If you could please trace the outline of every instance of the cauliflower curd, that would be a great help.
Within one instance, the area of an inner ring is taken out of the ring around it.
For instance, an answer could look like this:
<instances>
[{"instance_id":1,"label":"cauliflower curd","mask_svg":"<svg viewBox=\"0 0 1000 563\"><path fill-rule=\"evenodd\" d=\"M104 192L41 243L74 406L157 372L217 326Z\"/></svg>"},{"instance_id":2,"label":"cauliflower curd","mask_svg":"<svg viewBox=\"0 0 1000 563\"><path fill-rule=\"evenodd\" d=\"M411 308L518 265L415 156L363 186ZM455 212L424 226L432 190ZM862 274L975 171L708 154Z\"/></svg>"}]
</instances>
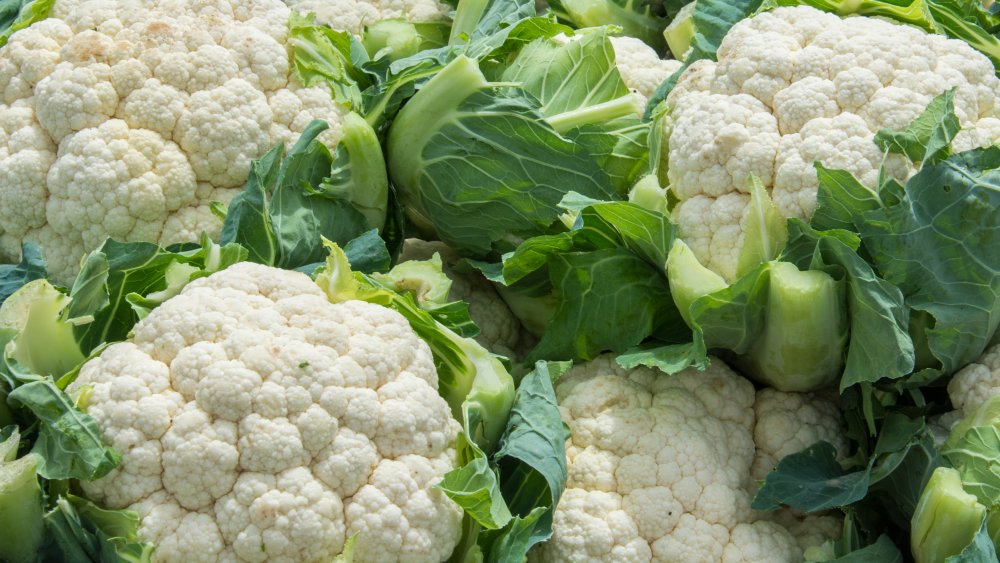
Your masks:
<instances>
[{"instance_id":1,"label":"cauliflower curd","mask_svg":"<svg viewBox=\"0 0 1000 563\"><path fill-rule=\"evenodd\" d=\"M767 389L755 395L754 386L715 358L704 373L692 368L670 377L645 366L626 371L616 364L613 356L606 355L571 369L557 381L555 389L563 419L573 435L567 443L568 482L555 514L552 539L532 554L539 561L722 562L801 562L803 550L840 534L840 519L832 516L811 516L804 521L787 511L762 515L754 513L749 506L758 482L784 454L801 450L824 438L845 449L837 408L818 394L787 394Z\"/></svg>"},{"instance_id":2,"label":"cauliflower curd","mask_svg":"<svg viewBox=\"0 0 1000 563\"><path fill-rule=\"evenodd\" d=\"M155 558L165 561L331 561L356 534L355 561L444 561L460 540L463 511L433 485L455 465L454 442L461 428L437 390L437 377L430 350L399 313L357 300L333 305L306 275L243 262L211 276L194 281L136 325L132 341L114 344L84 366L72 388L83 392L87 412L97 420L105 440L123 455L121 465L101 480L80 483L87 496L110 508L130 508L140 512L142 538L156 545Z\"/></svg>"},{"instance_id":3,"label":"cauliflower curd","mask_svg":"<svg viewBox=\"0 0 1000 563\"><path fill-rule=\"evenodd\" d=\"M837 16L805 6L779 8L739 22L726 35L718 51L718 62L698 60L682 75L667 100L672 112L667 122L668 147L663 156L671 190L680 201L673 213L681 235L701 262L730 281L734 278L750 199L748 178L754 174L763 182L782 216L808 219L816 209L817 177L813 162L849 171L867 187L875 188L881 165L889 175L904 180L914 168L902 155L885 155L871 140L880 129L904 130L935 96L955 87L955 112L963 128L952 144L956 151L987 145L1000 136L1000 83L989 60L966 43L879 18Z\"/></svg>"},{"instance_id":4,"label":"cauliflower curd","mask_svg":"<svg viewBox=\"0 0 1000 563\"><path fill-rule=\"evenodd\" d=\"M23 239L42 244L51 277L65 283L78 271L80 257L109 237L127 241L149 241L164 245L195 240L204 232L217 237L222 222L210 210L211 201L227 202L245 183L251 162L280 142L291 143L312 119L323 119L331 126L319 138L332 148L340 137L342 112L325 87L302 88L291 76L286 46L289 9L279 0L179 0L155 1L59 0L50 17L14 34L0 56L0 262L17 258Z\"/></svg>"}]
</instances>

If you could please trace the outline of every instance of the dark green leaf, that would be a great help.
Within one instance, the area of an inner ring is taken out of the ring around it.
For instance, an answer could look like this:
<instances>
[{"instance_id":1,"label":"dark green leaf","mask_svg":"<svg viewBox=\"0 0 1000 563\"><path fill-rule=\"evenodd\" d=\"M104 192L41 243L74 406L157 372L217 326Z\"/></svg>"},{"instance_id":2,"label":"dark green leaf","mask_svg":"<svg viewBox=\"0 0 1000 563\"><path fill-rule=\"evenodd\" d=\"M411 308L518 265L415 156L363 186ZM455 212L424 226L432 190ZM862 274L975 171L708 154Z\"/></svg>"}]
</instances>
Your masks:
<instances>
[{"instance_id":1,"label":"dark green leaf","mask_svg":"<svg viewBox=\"0 0 1000 563\"><path fill-rule=\"evenodd\" d=\"M955 155L942 162L925 166L907 182L904 198L899 204L863 213L856 221L866 248L883 278L899 287L911 309L928 312L933 318L932 327L924 330L930 352L940 363L942 372L948 374L979 357L1000 322L1000 252L1000 212L1000 149L994 147Z\"/></svg>"},{"instance_id":2,"label":"dark green leaf","mask_svg":"<svg viewBox=\"0 0 1000 563\"><path fill-rule=\"evenodd\" d=\"M74 479L92 480L104 476L116 466L121 458L120 454L102 444L99 426L93 418L77 409L68 395L57 387L51 379L43 379L21 385L8 394L8 401L28 409L40 422L38 434L31 452L38 456L38 473L48 479Z\"/></svg>"},{"instance_id":3,"label":"dark green leaf","mask_svg":"<svg viewBox=\"0 0 1000 563\"><path fill-rule=\"evenodd\" d=\"M817 230L842 229L852 231L856 229L853 218L863 212L878 209L881 205L878 196L858 181L849 171L826 168L817 161L815 165L819 182L817 194L818 207L809 224Z\"/></svg>"},{"instance_id":4,"label":"dark green leaf","mask_svg":"<svg viewBox=\"0 0 1000 563\"><path fill-rule=\"evenodd\" d=\"M867 262L863 259L834 231L817 232L800 221L789 221L790 238L786 251L787 257L801 256L807 259L798 261L798 267L825 271L836 279L846 280L850 323L850 333L846 364L840 383L841 390L863 381L873 382L883 378L896 379L911 373L914 366L914 347L907 330L909 313L899 288L878 277Z\"/></svg>"},{"instance_id":5,"label":"dark green leaf","mask_svg":"<svg viewBox=\"0 0 1000 563\"><path fill-rule=\"evenodd\" d=\"M554 317L538 345L532 352L529 359L590 359L607 350L623 352L637 345L656 330L667 318L680 318L673 304L662 268L656 268L624 248L607 248L590 252L557 254L549 262L551 281L556 293L557 305Z\"/></svg>"},{"instance_id":6,"label":"dark green leaf","mask_svg":"<svg viewBox=\"0 0 1000 563\"><path fill-rule=\"evenodd\" d=\"M773 510L786 505L808 512L812 512L845 506L864 498L868 491L869 479L867 471L846 472L836 460L836 450L829 442L820 442L803 451L787 456L780 461L775 469L768 475L753 501L752 507L757 510Z\"/></svg>"},{"instance_id":7,"label":"dark green leaf","mask_svg":"<svg viewBox=\"0 0 1000 563\"><path fill-rule=\"evenodd\" d=\"M17 264L0 264L0 305L4 302L7 298L23 285L33 280L46 277L46 266L39 246L30 242L22 244L22 252L21 261Z\"/></svg>"}]
</instances>

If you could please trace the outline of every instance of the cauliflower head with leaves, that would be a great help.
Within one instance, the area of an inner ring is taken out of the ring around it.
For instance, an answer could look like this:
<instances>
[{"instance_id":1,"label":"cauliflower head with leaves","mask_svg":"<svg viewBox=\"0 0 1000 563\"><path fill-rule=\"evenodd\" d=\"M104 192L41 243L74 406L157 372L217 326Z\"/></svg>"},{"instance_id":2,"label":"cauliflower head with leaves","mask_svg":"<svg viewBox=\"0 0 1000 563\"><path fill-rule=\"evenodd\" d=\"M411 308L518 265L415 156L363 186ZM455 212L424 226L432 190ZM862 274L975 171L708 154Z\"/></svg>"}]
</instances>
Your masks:
<instances>
[{"instance_id":1,"label":"cauliflower head with leaves","mask_svg":"<svg viewBox=\"0 0 1000 563\"><path fill-rule=\"evenodd\" d=\"M951 144L956 151L987 145L1000 136L1000 83L989 60L966 43L879 18L841 17L804 6L778 8L739 22L725 36L718 51L718 62L701 60L690 65L666 100L671 112L665 121L667 148L662 154L670 189L679 201L672 213L681 235L701 262L730 281L735 277L750 205L750 176L759 178L782 216L809 219L816 209L817 177L814 162L851 172L861 183L874 189L882 166L888 175L903 180L913 171L913 165L901 155L885 154L872 141L879 129L904 130L937 95L955 87L954 109L963 129Z\"/></svg>"},{"instance_id":2,"label":"cauliflower head with leaves","mask_svg":"<svg viewBox=\"0 0 1000 563\"><path fill-rule=\"evenodd\" d=\"M727 562L802 561L803 543L824 542L834 526L808 537L798 529L794 532L768 517L755 514L749 506L757 484L750 470L780 453L771 445L758 454L755 439L755 391L753 385L715 358L704 373L692 368L669 377L650 367L621 368L610 354L572 368L557 381L555 389L563 419L573 434L567 443L568 483L554 517L553 538L533 554L540 561L723 561ZM821 414L772 395L758 405L783 437L793 436L806 446L812 443L805 434L821 434L815 428L795 433L800 413L817 426L832 425Z\"/></svg>"},{"instance_id":3,"label":"cauliflower head with leaves","mask_svg":"<svg viewBox=\"0 0 1000 563\"><path fill-rule=\"evenodd\" d=\"M455 440L461 428L437 390L437 375L428 345L417 337L401 314L360 300L331 305L320 288L305 275L244 262L191 283L136 325L133 340L114 344L83 366L71 389L98 423L105 441L123 455L120 466L98 481L80 483L88 497L110 508L131 508L141 514L141 537L157 546L156 558L169 561L331 561L353 536L355 561L443 561L461 539L462 510L434 486L455 464Z\"/></svg>"},{"instance_id":4,"label":"cauliflower head with leaves","mask_svg":"<svg viewBox=\"0 0 1000 563\"><path fill-rule=\"evenodd\" d=\"M23 240L41 243L52 277L65 283L77 272L82 255L108 238L169 244L197 240L203 232L216 237L222 221L211 212L211 201L228 202L245 182L252 162L279 142L291 143L313 119L323 119L331 126L319 138L332 148L341 138L344 109L334 102L327 87L302 87L291 74L287 45L289 9L278 0L180 0L154 1L58 0L50 17L14 34L0 52L0 260L16 259Z\"/></svg>"}]
</instances>

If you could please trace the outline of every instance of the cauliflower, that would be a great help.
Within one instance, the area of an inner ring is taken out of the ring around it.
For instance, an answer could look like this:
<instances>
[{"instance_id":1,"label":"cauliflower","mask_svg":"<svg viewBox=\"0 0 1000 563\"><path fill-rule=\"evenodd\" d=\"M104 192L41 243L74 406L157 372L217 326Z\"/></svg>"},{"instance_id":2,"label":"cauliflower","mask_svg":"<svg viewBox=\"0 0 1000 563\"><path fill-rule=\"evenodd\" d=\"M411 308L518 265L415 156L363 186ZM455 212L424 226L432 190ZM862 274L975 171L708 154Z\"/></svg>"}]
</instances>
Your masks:
<instances>
[{"instance_id":1,"label":"cauliflower","mask_svg":"<svg viewBox=\"0 0 1000 563\"><path fill-rule=\"evenodd\" d=\"M400 18L410 22L423 23L447 21L449 12L454 9L448 3L435 0L342 0L335 2L327 0L285 0L286 4L292 9L302 14L314 13L318 23L327 25L336 30L349 32L358 36L362 34L365 27L383 20Z\"/></svg>"},{"instance_id":2,"label":"cauliflower","mask_svg":"<svg viewBox=\"0 0 1000 563\"><path fill-rule=\"evenodd\" d=\"M783 453L782 447L769 441L758 455L755 445L755 407L766 421L760 428L770 441L772 430L782 439L805 421L811 429L792 433L794 442L811 444L809 435L823 436L822 428L836 426L822 408L810 409L808 397L803 400L775 392L765 392L756 405L754 386L716 359L704 373L691 369L668 377L651 368L622 369L611 355L606 355L574 367L557 381L556 392L562 416L573 434L567 444L568 484L555 514L553 538L534 554L541 561L801 561L803 549L796 536L806 544L828 540L831 526L807 534L798 529L796 535L777 522L756 517L749 505L756 486L750 468Z\"/></svg>"},{"instance_id":3,"label":"cauliflower","mask_svg":"<svg viewBox=\"0 0 1000 563\"><path fill-rule=\"evenodd\" d=\"M958 412L956 419L969 414L991 398L1000 394L1000 344L994 344L985 350L980 358L957 372L948 384L947 389L953 405Z\"/></svg>"},{"instance_id":4,"label":"cauliflower","mask_svg":"<svg viewBox=\"0 0 1000 563\"><path fill-rule=\"evenodd\" d=\"M463 511L434 486L455 464L454 442L461 428L437 390L438 381L430 350L401 315L387 308L358 301L330 304L321 289L304 274L243 262L190 284L136 325L133 340L112 345L84 365L70 390L81 394L88 413L98 422L103 438L123 456L120 466L98 481L80 483L87 496L110 508L130 507L141 515L141 537L157 546L156 558L166 561L328 561L341 552L347 539L356 535L355 561L443 561L460 540Z\"/></svg>"},{"instance_id":5,"label":"cauliflower","mask_svg":"<svg viewBox=\"0 0 1000 563\"><path fill-rule=\"evenodd\" d=\"M669 59L660 59L655 50L641 40L633 37L622 36L609 38L614 49L616 65L623 80L630 90L642 96L645 102L664 81L681 68L682 62Z\"/></svg>"},{"instance_id":6,"label":"cauliflower","mask_svg":"<svg viewBox=\"0 0 1000 563\"><path fill-rule=\"evenodd\" d=\"M442 270L452 282L448 296L449 301L463 300L468 303L470 316L480 329L480 334L474 339L492 352L513 359L524 357L536 341L534 337L525 330L489 281L477 274L454 272L453 267L461 259L442 242L428 242L418 239L406 239L399 258L400 262L416 260L428 260L436 253L442 258Z\"/></svg>"},{"instance_id":7,"label":"cauliflower","mask_svg":"<svg viewBox=\"0 0 1000 563\"><path fill-rule=\"evenodd\" d=\"M690 65L667 98L671 117L665 121L667 148L662 154L670 188L679 201L672 214L682 236L701 262L731 281L735 277L749 205L749 176L759 177L782 216L808 219L816 209L817 178L813 162L849 171L867 186L875 187L882 166L888 175L903 180L914 168L902 155L886 155L871 141L880 128L904 129L936 95L956 87L955 112L964 130L953 141L955 151L987 145L999 137L1000 83L989 60L966 43L882 19L863 17L843 18L808 7L781 7L737 23L725 37L718 51L718 63L703 59Z\"/></svg>"},{"instance_id":8,"label":"cauliflower","mask_svg":"<svg viewBox=\"0 0 1000 563\"><path fill-rule=\"evenodd\" d=\"M289 9L278 0L164 1L59 0L50 17L14 34L0 55L0 260L15 260L25 239L42 244L52 278L65 283L75 275L82 255L108 237L168 244L196 240L204 232L216 237L222 223L210 210L211 201L227 202L245 184L251 162L279 142L291 143L313 118L325 120L331 126L319 138L331 148L341 139L344 109L334 102L327 87L302 87L291 76L286 44Z\"/></svg>"}]
</instances>

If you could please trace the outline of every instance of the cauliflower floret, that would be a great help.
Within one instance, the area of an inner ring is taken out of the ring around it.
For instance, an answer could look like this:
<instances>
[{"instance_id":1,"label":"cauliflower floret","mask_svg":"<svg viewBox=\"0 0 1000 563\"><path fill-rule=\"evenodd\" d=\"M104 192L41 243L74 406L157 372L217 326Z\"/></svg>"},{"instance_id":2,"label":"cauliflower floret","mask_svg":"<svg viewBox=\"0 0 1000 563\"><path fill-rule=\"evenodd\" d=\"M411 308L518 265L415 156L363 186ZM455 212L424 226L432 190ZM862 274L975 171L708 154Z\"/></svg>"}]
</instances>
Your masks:
<instances>
[{"instance_id":1,"label":"cauliflower floret","mask_svg":"<svg viewBox=\"0 0 1000 563\"><path fill-rule=\"evenodd\" d=\"M655 50L639 39L625 36L617 37L613 36L609 38L614 50L616 66L629 89L641 95L646 101L664 81L681 68L682 62L671 59L660 59Z\"/></svg>"},{"instance_id":2,"label":"cauliflower floret","mask_svg":"<svg viewBox=\"0 0 1000 563\"><path fill-rule=\"evenodd\" d=\"M492 352L515 360L524 357L535 343L535 339L521 324L488 280L473 272L463 273L455 272L453 267L461 258L442 242L429 242L418 239L407 239L399 256L399 262L414 260L428 260L436 253L442 258L442 270L452 282L448 297L450 301L461 300L468 303L470 317L481 330L475 340Z\"/></svg>"},{"instance_id":3,"label":"cauliflower floret","mask_svg":"<svg viewBox=\"0 0 1000 563\"><path fill-rule=\"evenodd\" d=\"M1000 344L994 344L986 349L980 358L974 362L969 364L956 373L949 383L947 389L953 405L960 414L959 418L970 413L992 397L1000 394Z\"/></svg>"},{"instance_id":4,"label":"cauliflower floret","mask_svg":"<svg viewBox=\"0 0 1000 563\"><path fill-rule=\"evenodd\" d=\"M691 369L668 377L651 368L622 369L609 354L572 368L555 383L561 415L572 433L567 443L568 485L555 513L552 539L534 551L531 558L541 561L679 561L799 561L803 553L795 537L783 526L766 519L756 519L750 508L751 493L746 484L754 459L754 387L716 359L704 373Z\"/></svg>"},{"instance_id":5,"label":"cauliflower floret","mask_svg":"<svg viewBox=\"0 0 1000 563\"><path fill-rule=\"evenodd\" d=\"M16 260L22 240L41 242L51 277L67 284L77 272L82 254L109 237L130 241L149 241L164 245L195 240L204 232L217 237L222 221L209 210L213 200L228 201L245 182L251 162L280 142L291 143L313 118L325 120L331 127L318 138L333 149L340 140L345 109L335 102L326 86L303 87L292 78L286 44L289 8L278 0L201 2L192 0L109 2L105 0L58 1L50 17L14 34L0 52L0 180L6 179L0 188L0 261Z\"/></svg>"},{"instance_id":6,"label":"cauliflower floret","mask_svg":"<svg viewBox=\"0 0 1000 563\"><path fill-rule=\"evenodd\" d=\"M787 393L768 388L757 392L754 408L756 419L754 430L754 439L757 449L750 477L755 481L761 480L786 456L803 450L820 441L832 443L840 456L846 455L848 446L842 427L842 417L835 397L822 393Z\"/></svg>"},{"instance_id":7,"label":"cauliflower floret","mask_svg":"<svg viewBox=\"0 0 1000 563\"><path fill-rule=\"evenodd\" d=\"M400 18L410 22L423 23L446 21L449 13L453 8L446 3L435 0L348 0L335 3L323 0L285 0L286 4L292 9L302 14L315 13L317 23L325 24L336 30L349 32L360 36L366 27L382 20Z\"/></svg>"},{"instance_id":8,"label":"cauliflower floret","mask_svg":"<svg viewBox=\"0 0 1000 563\"><path fill-rule=\"evenodd\" d=\"M105 441L123 455L121 464L101 480L80 483L86 495L110 508L132 508L142 516L140 536L157 545L158 560L328 561L342 551L346 539L357 534L354 556L358 561L445 561L460 540L463 510L433 486L455 465L455 438L462 429L437 391L437 376L428 345L419 339L402 316L387 308L358 301L330 304L319 287L303 274L243 262L190 284L136 325L133 340L114 344L83 366L70 391L88 388L88 412L97 421Z\"/></svg>"},{"instance_id":9,"label":"cauliflower floret","mask_svg":"<svg viewBox=\"0 0 1000 563\"><path fill-rule=\"evenodd\" d=\"M850 171L864 184L874 188L881 166L890 177L904 181L913 171L913 165L900 155L885 155L871 140L881 128L904 129L937 94L956 87L955 110L963 129L952 146L958 151L989 145L1000 138L997 103L1000 83L989 60L966 43L886 20L866 17L843 18L805 6L779 8L736 23L723 40L718 51L718 62L698 61L686 70L667 99L672 111L664 123L667 149L662 153L671 191L680 200L673 211L679 232L701 262L732 282L735 275L748 210L744 198L751 173L761 180L782 216L809 219L816 209L817 178L813 162Z\"/></svg>"}]
</instances>

